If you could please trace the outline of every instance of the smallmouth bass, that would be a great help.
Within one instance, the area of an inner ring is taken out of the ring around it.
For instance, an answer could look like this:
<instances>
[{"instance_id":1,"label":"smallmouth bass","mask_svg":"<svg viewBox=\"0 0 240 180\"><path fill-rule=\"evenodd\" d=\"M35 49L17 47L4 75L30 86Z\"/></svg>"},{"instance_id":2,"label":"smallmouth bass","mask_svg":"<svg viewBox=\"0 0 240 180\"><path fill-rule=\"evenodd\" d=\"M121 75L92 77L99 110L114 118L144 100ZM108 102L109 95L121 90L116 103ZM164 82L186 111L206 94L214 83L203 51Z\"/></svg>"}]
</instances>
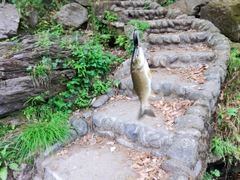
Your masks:
<instances>
[{"instance_id":1,"label":"smallmouth bass","mask_svg":"<svg viewBox=\"0 0 240 180\"><path fill-rule=\"evenodd\" d=\"M151 78L152 78L150 70L142 48L139 44L139 40L138 31L134 29L133 38L134 48L131 60L131 75L133 83L133 87L136 93L139 98L140 103L141 103L139 115L138 119L142 118L145 114L152 117L155 117L155 115L151 108L149 104L148 99L151 94Z\"/></svg>"}]
</instances>

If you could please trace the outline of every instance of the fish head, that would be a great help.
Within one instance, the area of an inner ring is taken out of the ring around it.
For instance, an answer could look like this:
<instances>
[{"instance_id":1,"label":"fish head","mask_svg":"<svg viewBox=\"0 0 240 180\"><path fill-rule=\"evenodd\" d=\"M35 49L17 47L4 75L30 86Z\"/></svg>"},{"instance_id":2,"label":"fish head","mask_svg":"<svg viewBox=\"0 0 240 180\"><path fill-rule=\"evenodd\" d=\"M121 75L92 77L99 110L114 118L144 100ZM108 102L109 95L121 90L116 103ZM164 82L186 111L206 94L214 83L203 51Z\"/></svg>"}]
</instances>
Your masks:
<instances>
[{"instance_id":1,"label":"fish head","mask_svg":"<svg viewBox=\"0 0 240 180\"><path fill-rule=\"evenodd\" d=\"M141 69L145 62L146 61L144 55L142 47L134 47L134 48L131 61L131 68L134 69Z\"/></svg>"}]
</instances>

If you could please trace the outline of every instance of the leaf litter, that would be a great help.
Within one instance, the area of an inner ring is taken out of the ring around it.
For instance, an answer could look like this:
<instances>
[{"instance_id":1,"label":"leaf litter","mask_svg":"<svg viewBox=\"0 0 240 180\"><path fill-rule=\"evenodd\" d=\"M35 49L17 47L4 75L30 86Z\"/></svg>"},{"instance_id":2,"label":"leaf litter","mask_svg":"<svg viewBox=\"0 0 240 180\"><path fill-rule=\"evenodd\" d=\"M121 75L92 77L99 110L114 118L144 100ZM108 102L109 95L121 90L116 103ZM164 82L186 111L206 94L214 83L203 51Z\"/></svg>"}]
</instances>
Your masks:
<instances>
[{"instance_id":1,"label":"leaf litter","mask_svg":"<svg viewBox=\"0 0 240 180\"><path fill-rule=\"evenodd\" d=\"M192 105L194 101L193 100L189 100L185 99L186 100L179 98L181 99L176 99L169 101L167 101L163 96L162 99L158 101L151 102L151 105L154 107L164 115L165 119L165 123L167 126L168 130L174 130L174 121L176 118L181 116L184 115L188 107Z\"/></svg>"}]
</instances>

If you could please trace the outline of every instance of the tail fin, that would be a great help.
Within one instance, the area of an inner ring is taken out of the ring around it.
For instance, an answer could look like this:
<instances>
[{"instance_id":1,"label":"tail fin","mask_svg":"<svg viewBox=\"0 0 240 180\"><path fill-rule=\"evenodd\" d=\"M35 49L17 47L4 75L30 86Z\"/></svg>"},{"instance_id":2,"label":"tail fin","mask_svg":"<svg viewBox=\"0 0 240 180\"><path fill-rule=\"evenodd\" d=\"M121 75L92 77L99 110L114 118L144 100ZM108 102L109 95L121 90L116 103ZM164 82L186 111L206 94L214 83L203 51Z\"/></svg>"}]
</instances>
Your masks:
<instances>
[{"instance_id":1,"label":"tail fin","mask_svg":"<svg viewBox=\"0 0 240 180\"><path fill-rule=\"evenodd\" d=\"M140 110L138 119L141 119L145 114L152 117L156 117L150 106L146 106L142 105Z\"/></svg>"}]
</instances>

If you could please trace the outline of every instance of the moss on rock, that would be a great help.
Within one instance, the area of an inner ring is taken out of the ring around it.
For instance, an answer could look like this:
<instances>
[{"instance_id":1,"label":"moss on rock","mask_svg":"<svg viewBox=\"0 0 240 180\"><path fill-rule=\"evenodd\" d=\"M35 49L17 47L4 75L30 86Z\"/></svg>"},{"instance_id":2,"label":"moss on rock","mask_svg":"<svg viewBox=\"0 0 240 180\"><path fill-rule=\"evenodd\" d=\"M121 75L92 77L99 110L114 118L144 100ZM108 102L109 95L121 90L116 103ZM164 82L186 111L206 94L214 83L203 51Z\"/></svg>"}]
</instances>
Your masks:
<instances>
[{"instance_id":1,"label":"moss on rock","mask_svg":"<svg viewBox=\"0 0 240 180\"><path fill-rule=\"evenodd\" d=\"M225 35L231 40L235 42L239 42L240 40L240 2L238 1L229 1L221 2L217 1L213 1L201 9L201 15L200 13L201 18L209 20L217 27L219 28L221 32Z\"/></svg>"}]
</instances>

